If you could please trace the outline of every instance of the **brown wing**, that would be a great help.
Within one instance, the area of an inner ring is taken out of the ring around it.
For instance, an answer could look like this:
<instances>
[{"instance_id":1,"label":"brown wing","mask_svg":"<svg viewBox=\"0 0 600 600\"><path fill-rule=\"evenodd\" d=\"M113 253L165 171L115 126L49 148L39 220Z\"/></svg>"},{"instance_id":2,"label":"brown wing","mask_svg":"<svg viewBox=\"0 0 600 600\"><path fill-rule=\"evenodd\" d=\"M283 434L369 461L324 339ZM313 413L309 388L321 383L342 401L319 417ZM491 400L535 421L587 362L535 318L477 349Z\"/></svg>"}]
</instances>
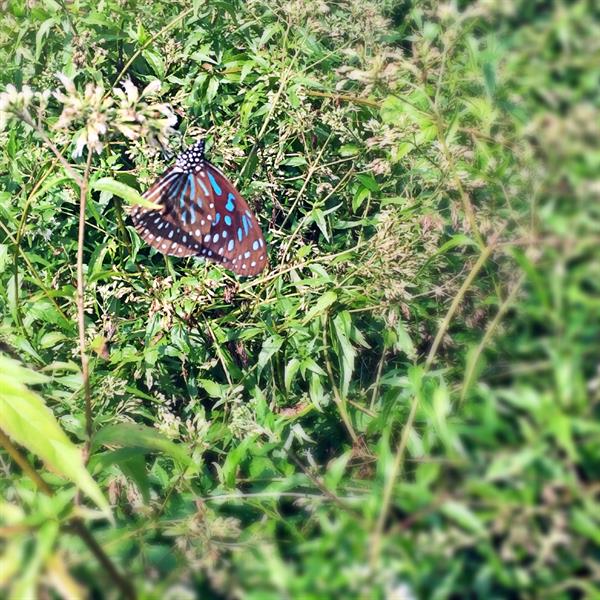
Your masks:
<instances>
[{"instance_id":1,"label":"brown wing","mask_svg":"<svg viewBox=\"0 0 600 600\"><path fill-rule=\"evenodd\" d=\"M238 274L245 276L251 276L260 273L268 263L265 241L261 230L256 219L250 210L245 200L223 174L213 165L205 162L205 167L200 173L200 177L211 189L214 202L214 218L210 236L205 235L203 242L218 256L224 259L224 264L231 270Z\"/></svg>"}]
</instances>

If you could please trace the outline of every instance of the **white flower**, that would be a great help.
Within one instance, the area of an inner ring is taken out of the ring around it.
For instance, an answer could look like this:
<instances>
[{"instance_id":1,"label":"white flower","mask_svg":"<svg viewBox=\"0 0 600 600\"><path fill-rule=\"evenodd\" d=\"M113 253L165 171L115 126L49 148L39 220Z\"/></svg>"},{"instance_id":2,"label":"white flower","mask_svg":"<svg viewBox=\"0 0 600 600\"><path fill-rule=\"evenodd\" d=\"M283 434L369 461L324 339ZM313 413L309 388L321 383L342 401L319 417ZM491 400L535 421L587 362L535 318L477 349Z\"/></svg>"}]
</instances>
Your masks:
<instances>
[{"instance_id":1,"label":"white flower","mask_svg":"<svg viewBox=\"0 0 600 600\"><path fill-rule=\"evenodd\" d=\"M130 104L135 104L139 98L139 94L137 89L131 81L132 80L128 79L124 81L123 86L127 95L127 98Z\"/></svg>"},{"instance_id":2,"label":"white flower","mask_svg":"<svg viewBox=\"0 0 600 600\"><path fill-rule=\"evenodd\" d=\"M63 73L57 73L56 77L60 80L68 94L75 95L77 92L73 81Z\"/></svg>"},{"instance_id":3,"label":"white flower","mask_svg":"<svg viewBox=\"0 0 600 600\"><path fill-rule=\"evenodd\" d=\"M159 80L155 79L146 86L143 91L141 95L143 97L157 94L160 90L161 88L161 84Z\"/></svg>"}]
</instances>

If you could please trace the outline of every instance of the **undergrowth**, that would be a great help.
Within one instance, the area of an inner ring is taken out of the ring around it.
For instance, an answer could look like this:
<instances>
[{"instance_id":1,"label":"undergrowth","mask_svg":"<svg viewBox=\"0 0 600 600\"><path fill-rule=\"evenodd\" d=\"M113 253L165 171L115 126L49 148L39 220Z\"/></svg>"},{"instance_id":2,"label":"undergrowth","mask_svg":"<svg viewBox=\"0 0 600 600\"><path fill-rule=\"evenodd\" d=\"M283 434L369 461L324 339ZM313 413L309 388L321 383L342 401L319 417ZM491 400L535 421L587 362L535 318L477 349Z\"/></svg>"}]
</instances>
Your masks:
<instances>
[{"instance_id":1,"label":"undergrowth","mask_svg":"<svg viewBox=\"0 0 600 600\"><path fill-rule=\"evenodd\" d=\"M600 598L599 238L599 13L589 2L433 2L414 0L148 2L143 0L7 1L1 3L0 190L0 432L2 471L0 583L8 597L279 598ZM160 256L141 241L128 219L126 205L156 179L182 148L205 137L208 157L232 179L252 207L266 236L271 265L260 277L244 280L211 263Z\"/></svg>"}]
</instances>

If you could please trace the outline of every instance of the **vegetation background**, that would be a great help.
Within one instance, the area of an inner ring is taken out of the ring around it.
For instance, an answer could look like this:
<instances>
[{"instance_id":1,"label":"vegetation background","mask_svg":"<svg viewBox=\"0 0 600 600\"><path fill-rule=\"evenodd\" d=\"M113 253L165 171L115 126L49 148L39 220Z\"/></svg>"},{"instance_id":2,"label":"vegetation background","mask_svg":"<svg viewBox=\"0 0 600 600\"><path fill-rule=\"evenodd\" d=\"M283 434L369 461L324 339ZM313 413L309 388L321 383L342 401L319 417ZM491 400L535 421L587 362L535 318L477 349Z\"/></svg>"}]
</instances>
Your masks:
<instances>
[{"instance_id":1,"label":"vegetation background","mask_svg":"<svg viewBox=\"0 0 600 600\"><path fill-rule=\"evenodd\" d=\"M2 0L0 27L0 341L0 488L0 584L5 598L388 598L600 598L600 149L600 11L593 1L248 0L167 1L125 0ZM209 157L232 178L255 211L268 240L271 267L259 278L237 281L227 270L201 261L164 258L139 241L124 208L160 174L179 149L206 136Z\"/></svg>"}]
</instances>

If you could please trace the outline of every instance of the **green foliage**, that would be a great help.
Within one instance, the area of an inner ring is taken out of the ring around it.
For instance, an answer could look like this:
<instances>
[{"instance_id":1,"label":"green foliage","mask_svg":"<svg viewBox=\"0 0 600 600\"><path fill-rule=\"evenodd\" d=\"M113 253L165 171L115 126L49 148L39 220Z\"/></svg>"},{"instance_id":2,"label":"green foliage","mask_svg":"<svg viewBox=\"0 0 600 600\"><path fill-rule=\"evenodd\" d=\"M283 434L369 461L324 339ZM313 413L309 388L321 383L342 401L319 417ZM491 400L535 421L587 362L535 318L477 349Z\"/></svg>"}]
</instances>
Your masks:
<instances>
[{"instance_id":1,"label":"green foliage","mask_svg":"<svg viewBox=\"0 0 600 600\"><path fill-rule=\"evenodd\" d=\"M600 15L590 2L444 2L413 0L152 2L143 0L6 1L0 4L0 351L0 427L32 468L23 472L3 444L0 516L0 585L6 597L120 597L127 592L94 555L81 524L142 598L547 598L600 597L600 370L600 263L598 50ZM197 259L167 259L141 242L125 213L170 161L160 147L174 152L205 136L208 156L230 176L256 213L267 240L271 267L256 279L238 281L220 267ZM86 418L85 372L80 362L78 324L84 329L92 413ZM83 251L83 321L77 317L77 250ZM77 246L81 188L87 204L83 247ZM30 473L41 475L51 494L42 495Z\"/></svg>"}]
</instances>

